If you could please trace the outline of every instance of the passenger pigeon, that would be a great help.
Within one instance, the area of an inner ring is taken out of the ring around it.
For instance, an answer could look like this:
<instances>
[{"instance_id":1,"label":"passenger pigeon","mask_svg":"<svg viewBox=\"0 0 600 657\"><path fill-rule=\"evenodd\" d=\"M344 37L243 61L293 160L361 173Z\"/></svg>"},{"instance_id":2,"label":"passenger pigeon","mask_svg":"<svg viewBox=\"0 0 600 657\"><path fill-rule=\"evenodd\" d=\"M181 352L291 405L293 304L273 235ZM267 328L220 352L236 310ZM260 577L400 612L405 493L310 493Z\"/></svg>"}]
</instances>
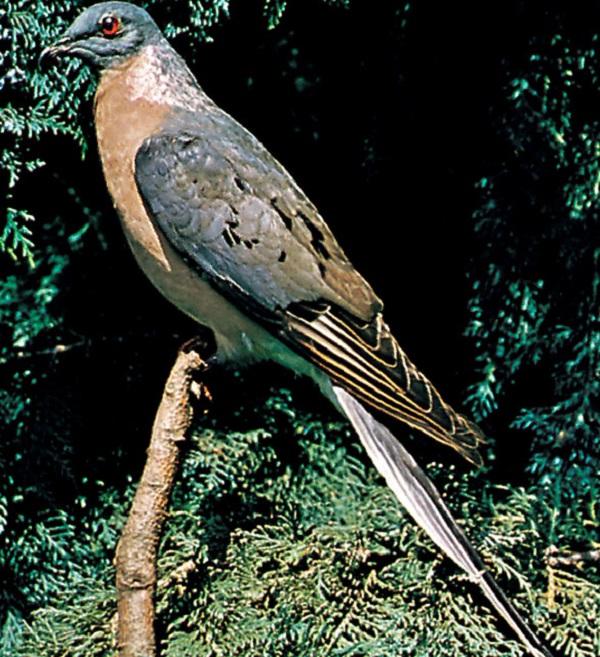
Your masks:
<instances>
[{"instance_id":1,"label":"passenger pigeon","mask_svg":"<svg viewBox=\"0 0 600 657\"><path fill-rule=\"evenodd\" d=\"M452 409L400 348L382 317L383 304L363 277L355 270L318 211L284 168L255 137L207 97L183 59L177 54L146 11L126 2L109 2L92 5L77 18L61 39L44 51L43 58L78 57L100 71L94 107L97 141L106 182L135 258L152 283L183 312L214 331L217 347L215 362L244 366L267 358L314 380L326 397L349 419L373 462L397 497L433 541L480 586L490 603L515 632L529 652L537 657L550 655L494 581L427 476L388 428L393 418L453 448L473 463L481 463L477 448L484 438L479 428Z\"/></svg>"}]
</instances>

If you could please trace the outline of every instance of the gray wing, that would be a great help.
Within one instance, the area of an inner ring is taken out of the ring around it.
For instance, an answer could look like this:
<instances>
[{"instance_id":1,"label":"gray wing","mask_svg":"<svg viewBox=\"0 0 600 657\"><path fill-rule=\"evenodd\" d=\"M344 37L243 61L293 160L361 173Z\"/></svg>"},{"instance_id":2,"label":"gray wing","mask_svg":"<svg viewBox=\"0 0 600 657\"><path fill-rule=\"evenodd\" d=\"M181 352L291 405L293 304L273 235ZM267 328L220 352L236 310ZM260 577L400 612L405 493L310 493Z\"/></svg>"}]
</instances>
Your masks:
<instances>
[{"instance_id":1,"label":"gray wing","mask_svg":"<svg viewBox=\"0 0 600 657\"><path fill-rule=\"evenodd\" d=\"M180 129L176 126L146 140L136 155L136 181L142 197L149 211L167 237L180 252L218 286L226 288L250 304L274 312L287 308L292 303L326 299L367 322L383 306L365 280L355 271L318 212L297 187L284 169L250 134L238 126L236 133L208 123L201 127L220 133L217 138Z\"/></svg>"},{"instance_id":2,"label":"gray wing","mask_svg":"<svg viewBox=\"0 0 600 657\"><path fill-rule=\"evenodd\" d=\"M294 349L326 371L333 380L372 407L456 449L471 462L480 463L477 447L484 439L479 429L445 403L435 388L404 354L382 318L382 304L365 280L354 269L320 215L285 170L252 135L225 114L217 111L206 116L178 117L163 132L146 140L136 155L136 181L146 207L167 238L198 272Z\"/></svg>"}]
</instances>

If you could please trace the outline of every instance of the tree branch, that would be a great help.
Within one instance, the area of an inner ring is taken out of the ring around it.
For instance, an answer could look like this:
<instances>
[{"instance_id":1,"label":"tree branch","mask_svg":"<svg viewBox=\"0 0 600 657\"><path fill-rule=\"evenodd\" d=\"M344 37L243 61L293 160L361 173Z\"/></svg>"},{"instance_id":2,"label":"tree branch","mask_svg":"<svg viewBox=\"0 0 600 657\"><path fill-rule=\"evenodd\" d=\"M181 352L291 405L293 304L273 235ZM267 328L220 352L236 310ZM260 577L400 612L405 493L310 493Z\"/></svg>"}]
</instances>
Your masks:
<instances>
[{"instance_id":1,"label":"tree branch","mask_svg":"<svg viewBox=\"0 0 600 657\"><path fill-rule=\"evenodd\" d=\"M205 399L211 399L208 391L202 387L197 391L193 390L192 374L207 366L193 347L180 351L166 383L161 401L154 421L151 440L143 473L135 495L128 519L117 547L116 558L116 582L118 597L118 621L117 638L119 657L156 657L156 648L154 630L154 595L157 581L156 568L157 547L168 510L169 499L177 468L180 448L192 419L190 397L193 391Z\"/></svg>"}]
</instances>

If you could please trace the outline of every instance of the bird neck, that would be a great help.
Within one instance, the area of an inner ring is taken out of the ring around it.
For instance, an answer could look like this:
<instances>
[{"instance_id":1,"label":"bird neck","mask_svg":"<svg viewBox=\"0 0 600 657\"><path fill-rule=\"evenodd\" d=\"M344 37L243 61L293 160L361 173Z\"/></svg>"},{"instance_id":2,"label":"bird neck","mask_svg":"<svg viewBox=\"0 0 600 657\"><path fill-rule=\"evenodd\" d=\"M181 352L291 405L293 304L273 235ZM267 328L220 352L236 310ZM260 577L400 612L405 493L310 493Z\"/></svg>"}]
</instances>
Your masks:
<instances>
[{"instance_id":1,"label":"bird neck","mask_svg":"<svg viewBox=\"0 0 600 657\"><path fill-rule=\"evenodd\" d=\"M101 76L96 95L96 105L107 90L118 86L129 102L141 101L153 105L182 109L195 112L200 111L210 101L183 60L166 41L148 45L140 51L126 60L104 71Z\"/></svg>"}]
</instances>

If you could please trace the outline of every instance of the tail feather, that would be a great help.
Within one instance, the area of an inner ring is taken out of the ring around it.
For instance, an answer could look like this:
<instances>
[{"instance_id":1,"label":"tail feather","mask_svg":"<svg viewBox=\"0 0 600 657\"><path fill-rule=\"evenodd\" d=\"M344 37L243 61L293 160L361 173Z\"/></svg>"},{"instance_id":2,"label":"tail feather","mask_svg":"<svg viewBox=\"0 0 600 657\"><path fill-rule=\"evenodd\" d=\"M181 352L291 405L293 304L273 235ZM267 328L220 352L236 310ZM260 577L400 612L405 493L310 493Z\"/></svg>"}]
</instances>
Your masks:
<instances>
[{"instance_id":1,"label":"tail feather","mask_svg":"<svg viewBox=\"0 0 600 657\"><path fill-rule=\"evenodd\" d=\"M492 606L514 631L530 654L536 657L552 657L551 653L538 639L487 571L484 563L452 516L434 485L408 452L386 427L380 423L353 397L342 388L334 386L333 391L339 405L354 427L372 461L391 489L402 504L438 547L477 583Z\"/></svg>"}]
</instances>

